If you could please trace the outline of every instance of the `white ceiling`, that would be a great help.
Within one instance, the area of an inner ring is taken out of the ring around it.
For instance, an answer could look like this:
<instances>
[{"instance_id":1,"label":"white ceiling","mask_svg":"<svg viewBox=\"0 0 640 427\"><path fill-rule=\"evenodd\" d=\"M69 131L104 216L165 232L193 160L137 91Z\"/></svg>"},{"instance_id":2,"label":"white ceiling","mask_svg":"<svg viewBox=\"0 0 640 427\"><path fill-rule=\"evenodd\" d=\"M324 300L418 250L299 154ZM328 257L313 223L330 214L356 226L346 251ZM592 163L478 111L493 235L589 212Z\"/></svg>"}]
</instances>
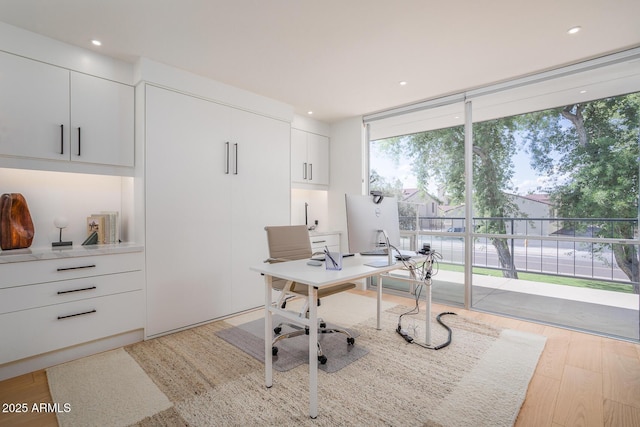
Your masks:
<instances>
[{"instance_id":1,"label":"white ceiling","mask_svg":"<svg viewBox=\"0 0 640 427\"><path fill-rule=\"evenodd\" d=\"M144 57L183 69L290 104L299 115L311 110L315 119L331 122L461 91L631 48L640 46L640 0L462 0L458 1L404 0L0 0L0 21L130 62ZM583 30L571 37L566 31L577 24ZM101 48L90 46L92 38L102 40Z\"/></svg>"}]
</instances>

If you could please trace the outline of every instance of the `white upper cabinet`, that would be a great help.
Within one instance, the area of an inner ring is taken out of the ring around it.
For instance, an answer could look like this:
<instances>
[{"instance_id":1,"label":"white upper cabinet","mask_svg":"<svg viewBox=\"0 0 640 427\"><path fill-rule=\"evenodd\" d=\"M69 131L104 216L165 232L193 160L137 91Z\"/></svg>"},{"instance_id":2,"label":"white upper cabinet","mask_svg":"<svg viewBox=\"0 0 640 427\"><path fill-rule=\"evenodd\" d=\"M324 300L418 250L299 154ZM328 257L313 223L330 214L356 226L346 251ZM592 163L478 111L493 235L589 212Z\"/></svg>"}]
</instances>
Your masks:
<instances>
[{"instance_id":1,"label":"white upper cabinet","mask_svg":"<svg viewBox=\"0 0 640 427\"><path fill-rule=\"evenodd\" d=\"M291 134L291 182L298 183L324 185L329 185L329 138L297 129L292 129Z\"/></svg>"},{"instance_id":2,"label":"white upper cabinet","mask_svg":"<svg viewBox=\"0 0 640 427\"><path fill-rule=\"evenodd\" d=\"M10 166L34 168L27 162L38 160L55 160L67 162L69 171L73 171L72 162L127 167L134 167L134 87L79 73L7 53L0 53L0 156L18 159L23 163L11 163ZM48 169L47 163L39 162L37 168ZM58 167L50 163L52 170L63 170Z\"/></svg>"},{"instance_id":3,"label":"white upper cabinet","mask_svg":"<svg viewBox=\"0 0 640 427\"><path fill-rule=\"evenodd\" d=\"M0 155L56 160L69 160L69 71L10 54L0 53Z\"/></svg>"},{"instance_id":4,"label":"white upper cabinet","mask_svg":"<svg viewBox=\"0 0 640 427\"><path fill-rule=\"evenodd\" d=\"M132 87L119 83L74 72L71 73L71 160L82 162L134 167L134 91Z\"/></svg>"}]
</instances>

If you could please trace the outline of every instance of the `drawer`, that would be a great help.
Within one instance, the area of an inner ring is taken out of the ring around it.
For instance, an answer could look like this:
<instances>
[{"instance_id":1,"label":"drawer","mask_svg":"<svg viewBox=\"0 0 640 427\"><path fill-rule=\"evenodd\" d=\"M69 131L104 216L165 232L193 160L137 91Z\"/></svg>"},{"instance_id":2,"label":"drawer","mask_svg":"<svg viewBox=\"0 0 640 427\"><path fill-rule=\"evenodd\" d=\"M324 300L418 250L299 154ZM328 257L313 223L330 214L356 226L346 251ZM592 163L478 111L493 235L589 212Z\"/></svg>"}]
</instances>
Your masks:
<instances>
[{"instance_id":1,"label":"drawer","mask_svg":"<svg viewBox=\"0 0 640 427\"><path fill-rule=\"evenodd\" d=\"M141 290L72 302L0 315L0 364L5 363L82 343L138 329L142 329L144 325L144 292Z\"/></svg>"},{"instance_id":2,"label":"drawer","mask_svg":"<svg viewBox=\"0 0 640 427\"><path fill-rule=\"evenodd\" d=\"M338 247L339 249L340 243L340 239L338 234L329 234L331 235L326 235L310 236L311 245L314 252L324 249L325 246L332 247Z\"/></svg>"},{"instance_id":3,"label":"drawer","mask_svg":"<svg viewBox=\"0 0 640 427\"><path fill-rule=\"evenodd\" d=\"M45 306L65 303L85 299L143 289L144 281L143 271L133 271L135 272L122 273L75 279L0 289L0 314Z\"/></svg>"},{"instance_id":4,"label":"drawer","mask_svg":"<svg viewBox=\"0 0 640 427\"><path fill-rule=\"evenodd\" d=\"M144 252L134 252L126 253L80 257L64 258L49 260L19 262L0 265L0 288L73 279L78 278L132 271L142 270L144 265Z\"/></svg>"}]
</instances>

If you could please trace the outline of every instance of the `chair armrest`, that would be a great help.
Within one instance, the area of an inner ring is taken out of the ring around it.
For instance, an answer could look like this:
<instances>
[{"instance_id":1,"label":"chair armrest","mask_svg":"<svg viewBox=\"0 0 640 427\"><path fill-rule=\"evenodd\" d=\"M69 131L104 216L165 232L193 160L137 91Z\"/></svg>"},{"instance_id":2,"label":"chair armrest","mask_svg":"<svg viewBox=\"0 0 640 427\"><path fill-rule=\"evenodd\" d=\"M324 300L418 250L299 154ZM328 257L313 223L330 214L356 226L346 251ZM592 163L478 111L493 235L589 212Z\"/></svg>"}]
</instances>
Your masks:
<instances>
[{"instance_id":1,"label":"chair armrest","mask_svg":"<svg viewBox=\"0 0 640 427\"><path fill-rule=\"evenodd\" d=\"M275 263L291 261L290 259L278 258L269 258L264 261L266 263Z\"/></svg>"}]
</instances>

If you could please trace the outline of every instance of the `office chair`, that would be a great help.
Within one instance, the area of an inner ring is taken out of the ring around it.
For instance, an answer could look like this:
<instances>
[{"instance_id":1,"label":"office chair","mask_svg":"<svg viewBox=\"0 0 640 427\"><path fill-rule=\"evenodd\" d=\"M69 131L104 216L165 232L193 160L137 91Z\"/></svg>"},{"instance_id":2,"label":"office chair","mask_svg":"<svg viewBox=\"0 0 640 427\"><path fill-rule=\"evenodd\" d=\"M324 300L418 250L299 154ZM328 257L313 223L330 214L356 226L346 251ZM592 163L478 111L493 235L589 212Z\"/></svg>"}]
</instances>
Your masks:
<instances>
[{"instance_id":1,"label":"office chair","mask_svg":"<svg viewBox=\"0 0 640 427\"><path fill-rule=\"evenodd\" d=\"M307 227L303 225L298 226L266 226L269 251L269 257L265 262L273 263L312 258L313 255ZM298 314L301 317L308 317L308 286L285 280L273 278L272 287L281 292L276 304L284 309L288 300L297 297L305 297L304 306ZM278 350L276 343L281 340L298 336L308 334L307 327L303 328L299 325L283 322L274 328L275 337L272 342L272 355L277 355ZM345 283L326 288L318 288L318 305L320 305L320 299L324 297L355 288L355 283ZM318 333L340 333L346 335L348 344L353 345L355 340L348 331L334 328L327 328L326 324L323 319L318 319ZM327 360L318 342L318 359L321 364L325 364ZM295 330L281 335L282 328L285 324ZM309 267L313 268L323 268L321 267Z\"/></svg>"}]
</instances>

